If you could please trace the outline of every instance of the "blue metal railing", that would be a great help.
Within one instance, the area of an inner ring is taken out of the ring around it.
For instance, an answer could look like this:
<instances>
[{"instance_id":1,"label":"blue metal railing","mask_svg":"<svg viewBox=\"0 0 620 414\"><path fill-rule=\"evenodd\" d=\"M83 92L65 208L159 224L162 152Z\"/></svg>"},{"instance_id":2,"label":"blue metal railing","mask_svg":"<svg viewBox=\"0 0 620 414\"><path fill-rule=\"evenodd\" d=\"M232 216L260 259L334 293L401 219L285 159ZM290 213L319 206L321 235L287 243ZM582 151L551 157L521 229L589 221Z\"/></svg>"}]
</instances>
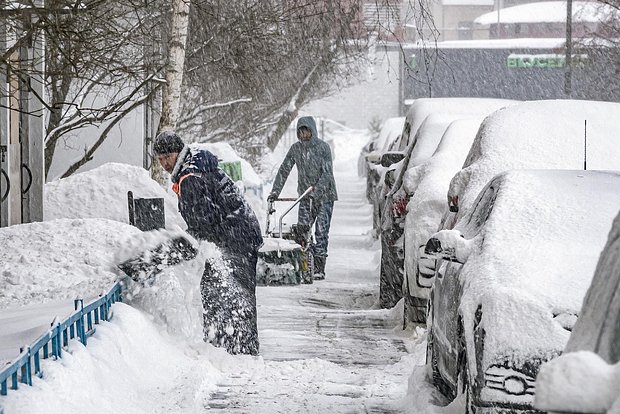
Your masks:
<instances>
[{"instance_id":1,"label":"blue metal railing","mask_svg":"<svg viewBox=\"0 0 620 414\"><path fill-rule=\"evenodd\" d=\"M61 322L53 321L51 329L42 335L29 346L20 349L20 355L10 364L0 371L0 395L7 395L9 389L17 391L19 383L32 385L32 374L42 377L42 372L39 361L51 357L55 359L62 358L62 349L68 347L69 340L77 337L82 344L87 345L87 340L95 331L95 325L102 321L109 321L112 317L111 307L114 302L122 301L122 290L121 283L117 282L105 295L84 306L84 299L75 299L74 304L75 310L68 318ZM5 413L0 406L0 414Z\"/></svg>"}]
</instances>

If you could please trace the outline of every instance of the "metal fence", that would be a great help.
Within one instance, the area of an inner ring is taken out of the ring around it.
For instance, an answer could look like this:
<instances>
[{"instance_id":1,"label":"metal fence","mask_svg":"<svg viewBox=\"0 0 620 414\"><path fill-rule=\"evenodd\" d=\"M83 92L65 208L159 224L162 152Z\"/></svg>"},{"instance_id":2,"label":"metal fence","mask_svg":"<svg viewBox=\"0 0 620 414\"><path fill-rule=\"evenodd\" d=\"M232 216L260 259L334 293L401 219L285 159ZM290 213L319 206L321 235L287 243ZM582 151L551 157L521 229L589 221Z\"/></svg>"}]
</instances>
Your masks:
<instances>
[{"instance_id":1,"label":"metal fence","mask_svg":"<svg viewBox=\"0 0 620 414\"><path fill-rule=\"evenodd\" d=\"M62 358L62 349L67 349L70 339L77 338L83 345L87 346L87 338L94 334L96 325L101 321L108 321L112 318L111 305L118 301L122 301L122 290L121 283L117 282L106 294L86 305L82 299L75 299L74 304L75 310L65 321L52 321L52 328L27 347L20 349L20 355L10 364L0 371L0 395L5 396L9 390L17 390L20 384L32 385L32 375L42 377L43 373L40 364L41 359L51 358L55 359ZM0 407L0 414L4 414L2 407Z\"/></svg>"}]
</instances>

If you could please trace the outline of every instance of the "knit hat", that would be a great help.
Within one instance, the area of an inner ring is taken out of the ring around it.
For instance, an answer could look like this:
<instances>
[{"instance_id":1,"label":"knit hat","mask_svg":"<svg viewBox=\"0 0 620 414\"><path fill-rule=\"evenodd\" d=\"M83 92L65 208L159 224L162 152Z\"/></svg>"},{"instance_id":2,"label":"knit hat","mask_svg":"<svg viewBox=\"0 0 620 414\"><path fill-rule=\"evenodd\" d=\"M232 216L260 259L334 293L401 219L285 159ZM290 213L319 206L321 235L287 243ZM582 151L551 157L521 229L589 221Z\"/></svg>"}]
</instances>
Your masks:
<instances>
[{"instance_id":1,"label":"knit hat","mask_svg":"<svg viewBox=\"0 0 620 414\"><path fill-rule=\"evenodd\" d=\"M164 154L177 153L182 151L185 145L179 136L175 133L171 131L164 131L159 134L156 138L153 145L153 152L158 155Z\"/></svg>"}]
</instances>

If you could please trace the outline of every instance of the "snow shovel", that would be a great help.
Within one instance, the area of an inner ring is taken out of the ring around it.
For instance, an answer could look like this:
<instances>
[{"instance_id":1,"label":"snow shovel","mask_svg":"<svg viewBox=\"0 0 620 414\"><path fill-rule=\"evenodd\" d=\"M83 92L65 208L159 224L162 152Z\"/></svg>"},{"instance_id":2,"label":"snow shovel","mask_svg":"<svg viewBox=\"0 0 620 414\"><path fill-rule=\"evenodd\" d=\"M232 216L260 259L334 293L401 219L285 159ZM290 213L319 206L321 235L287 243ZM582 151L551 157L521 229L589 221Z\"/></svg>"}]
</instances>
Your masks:
<instances>
[{"instance_id":1,"label":"snow shovel","mask_svg":"<svg viewBox=\"0 0 620 414\"><path fill-rule=\"evenodd\" d=\"M130 259L116 266L133 280L139 283L144 284L162 271L165 267L177 264L183 261L191 260L196 257L198 252L187 238L180 236L169 240L159 245L153 249L147 250L135 258Z\"/></svg>"},{"instance_id":2,"label":"snow shovel","mask_svg":"<svg viewBox=\"0 0 620 414\"><path fill-rule=\"evenodd\" d=\"M290 232L283 232L283 218L312 191L312 186L297 198L280 198L268 203L266 230L263 247L259 251L257 270L257 284L264 286L309 284L313 283L313 261L311 253L311 232L310 226L297 224L291 226ZM277 233L271 229L271 215L276 212L274 203L283 201L294 202L279 218Z\"/></svg>"}]
</instances>

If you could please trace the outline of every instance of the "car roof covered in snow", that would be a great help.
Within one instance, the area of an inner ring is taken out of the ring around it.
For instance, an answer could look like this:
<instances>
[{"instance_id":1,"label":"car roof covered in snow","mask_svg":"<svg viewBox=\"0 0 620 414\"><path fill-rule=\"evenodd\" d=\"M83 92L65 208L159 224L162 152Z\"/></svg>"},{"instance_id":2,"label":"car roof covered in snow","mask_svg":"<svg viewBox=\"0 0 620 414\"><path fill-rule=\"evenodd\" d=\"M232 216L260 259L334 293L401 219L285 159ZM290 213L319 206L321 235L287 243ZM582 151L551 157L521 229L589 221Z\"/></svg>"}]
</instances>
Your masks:
<instances>
[{"instance_id":1,"label":"car roof covered in snow","mask_svg":"<svg viewBox=\"0 0 620 414\"><path fill-rule=\"evenodd\" d=\"M455 220L463 216L479 192L494 175L510 169L583 169L585 159L587 169L610 170L620 170L620 123L610 121L620 119L620 103L574 100L544 100L524 102L504 108L489 115L482 124L462 169L452 179L448 193L450 197L458 196L459 210Z\"/></svg>"},{"instance_id":2,"label":"car roof covered in snow","mask_svg":"<svg viewBox=\"0 0 620 414\"><path fill-rule=\"evenodd\" d=\"M451 113L460 118L471 116L484 115L488 114L503 107L517 103L519 101L500 99L460 97L454 98L419 98L414 100L407 112L406 121L410 126L410 132L408 137L403 137L399 149L403 150L408 147L421 125L430 114L439 113Z\"/></svg>"},{"instance_id":3,"label":"car roof covered in snow","mask_svg":"<svg viewBox=\"0 0 620 414\"><path fill-rule=\"evenodd\" d=\"M471 252L459 275L463 287L460 310L470 334L473 330L473 317L480 305L483 313L482 322L486 333L485 346L485 367L495 363L504 356L518 363L534 357L551 358L563 349L593 275L600 252L605 243L609 229L620 205L620 172L564 170L515 170L502 173L493 179L481 192L472 209L457 226L467 241Z\"/></svg>"},{"instance_id":4,"label":"car roof covered in snow","mask_svg":"<svg viewBox=\"0 0 620 414\"><path fill-rule=\"evenodd\" d=\"M402 131L405 121L405 117L395 117L393 118L389 118L382 124L380 132L376 142L375 149L377 151L383 152L387 150L389 146Z\"/></svg>"}]
</instances>

